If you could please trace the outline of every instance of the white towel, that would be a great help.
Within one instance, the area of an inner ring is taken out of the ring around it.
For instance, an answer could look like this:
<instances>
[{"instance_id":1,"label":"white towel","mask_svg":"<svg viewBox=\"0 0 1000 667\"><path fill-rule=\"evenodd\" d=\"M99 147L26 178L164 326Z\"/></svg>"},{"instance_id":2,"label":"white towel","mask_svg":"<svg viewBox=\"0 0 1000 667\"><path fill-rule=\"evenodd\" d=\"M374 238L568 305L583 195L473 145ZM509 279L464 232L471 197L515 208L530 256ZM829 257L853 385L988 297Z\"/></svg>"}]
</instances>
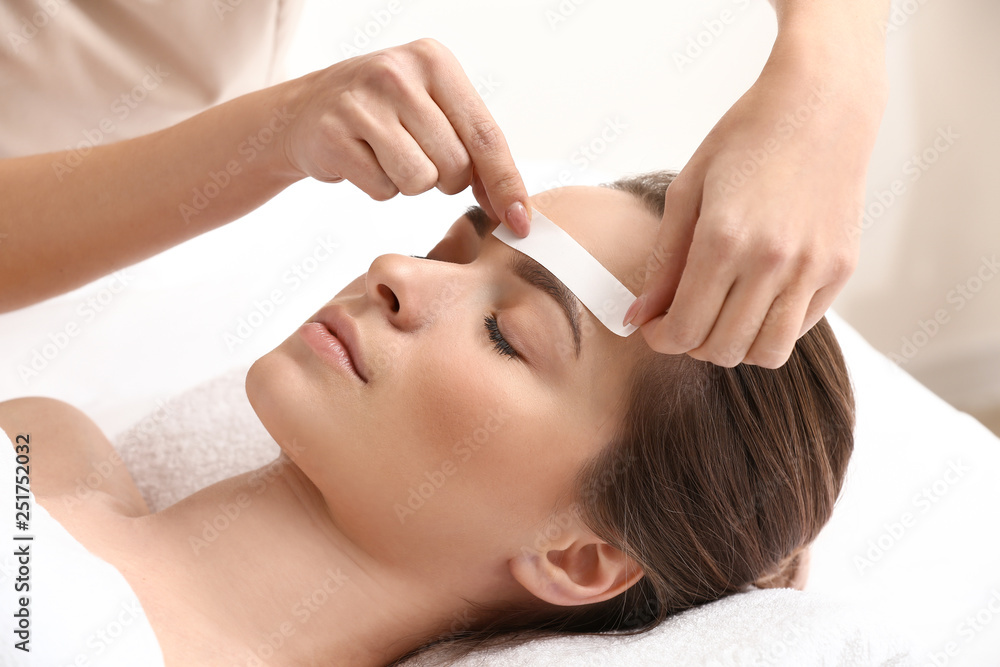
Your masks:
<instances>
[{"instance_id":1,"label":"white towel","mask_svg":"<svg viewBox=\"0 0 1000 667\"><path fill-rule=\"evenodd\" d=\"M461 667L523 665L543 666L565 665L701 665L719 667L804 666L808 665L901 667L915 664L908 640L880 620L863 614L858 608L819 593L782 589L753 591L729 597L673 617L652 631L636 637L588 636L535 640L520 647L479 651L456 663ZM260 467L277 457L279 449L257 418L245 394L246 367L239 367L176 396L113 440L152 512L163 508L216 481ZM408 661L412 666L437 664L433 656Z\"/></svg>"},{"instance_id":2,"label":"white towel","mask_svg":"<svg viewBox=\"0 0 1000 667\"><path fill-rule=\"evenodd\" d=\"M787 589L756 590L734 595L674 616L647 633L636 636L584 635L535 640L518 647L482 651L457 661L453 667L536 667L589 666L616 667L646 666L763 667L860 666L903 667L917 664L910 652L908 642L878 620L853 607L823 595ZM437 664L431 654L427 659L414 658L406 662L406 667L424 667Z\"/></svg>"},{"instance_id":3,"label":"white towel","mask_svg":"<svg viewBox=\"0 0 1000 667\"><path fill-rule=\"evenodd\" d=\"M261 467L278 457L280 449L258 419L245 393L245 380L249 367L238 367L159 404L158 408L113 439L113 445L120 454L152 512L156 512L215 482Z\"/></svg>"}]
</instances>

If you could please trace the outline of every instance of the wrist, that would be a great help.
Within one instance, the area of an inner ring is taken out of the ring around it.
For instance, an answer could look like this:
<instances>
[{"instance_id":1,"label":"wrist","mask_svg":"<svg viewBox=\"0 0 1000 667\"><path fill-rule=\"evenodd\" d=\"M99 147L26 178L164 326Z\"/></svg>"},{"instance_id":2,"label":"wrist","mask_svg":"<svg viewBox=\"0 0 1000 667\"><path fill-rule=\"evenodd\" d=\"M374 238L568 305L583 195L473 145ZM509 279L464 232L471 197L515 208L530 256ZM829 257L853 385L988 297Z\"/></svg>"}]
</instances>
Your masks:
<instances>
[{"instance_id":1,"label":"wrist","mask_svg":"<svg viewBox=\"0 0 1000 667\"><path fill-rule=\"evenodd\" d=\"M792 53L804 63L824 68L846 70L873 78L885 72L885 50L886 40L885 25L888 3L883 0L854 0L854 2L825 3L817 2L784 2L777 5L778 32L775 42L776 48Z\"/></svg>"},{"instance_id":2,"label":"wrist","mask_svg":"<svg viewBox=\"0 0 1000 667\"><path fill-rule=\"evenodd\" d=\"M889 5L889 0L844 0L830 1L778 0L774 2L777 19L779 39L786 36L803 37L814 44L835 44L845 40L852 43L861 43L884 51Z\"/></svg>"},{"instance_id":3,"label":"wrist","mask_svg":"<svg viewBox=\"0 0 1000 667\"><path fill-rule=\"evenodd\" d=\"M256 135L259 143L263 143L269 136L273 137L271 149L266 151L266 167L278 178L286 179L291 183L308 176L296 162L292 148L302 112L305 86L302 80L307 77L300 77L259 91L261 98L260 104L259 125L251 136Z\"/></svg>"},{"instance_id":4,"label":"wrist","mask_svg":"<svg viewBox=\"0 0 1000 667\"><path fill-rule=\"evenodd\" d=\"M785 14L779 25L779 32L764 70L801 80L805 85L820 85L831 90L836 97L878 123L888 98L888 81L885 57L885 40L876 22L859 22L855 16L852 21L842 17L827 21L818 13Z\"/></svg>"}]
</instances>

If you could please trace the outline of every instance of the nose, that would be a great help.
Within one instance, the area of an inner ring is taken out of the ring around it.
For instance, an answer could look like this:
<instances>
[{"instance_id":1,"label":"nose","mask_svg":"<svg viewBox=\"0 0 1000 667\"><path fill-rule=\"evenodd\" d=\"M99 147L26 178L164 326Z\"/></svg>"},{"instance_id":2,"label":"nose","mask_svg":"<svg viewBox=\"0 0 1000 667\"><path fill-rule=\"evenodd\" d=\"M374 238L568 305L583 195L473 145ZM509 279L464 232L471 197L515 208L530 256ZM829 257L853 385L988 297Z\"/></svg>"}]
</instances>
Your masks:
<instances>
[{"instance_id":1,"label":"nose","mask_svg":"<svg viewBox=\"0 0 1000 667\"><path fill-rule=\"evenodd\" d=\"M455 273L461 266L443 262L421 259L395 254L378 256L372 263L366 275L366 290L368 298L381 309L392 325L403 331L410 332L428 326L451 310L459 296L458 292L459 280Z\"/></svg>"}]
</instances>

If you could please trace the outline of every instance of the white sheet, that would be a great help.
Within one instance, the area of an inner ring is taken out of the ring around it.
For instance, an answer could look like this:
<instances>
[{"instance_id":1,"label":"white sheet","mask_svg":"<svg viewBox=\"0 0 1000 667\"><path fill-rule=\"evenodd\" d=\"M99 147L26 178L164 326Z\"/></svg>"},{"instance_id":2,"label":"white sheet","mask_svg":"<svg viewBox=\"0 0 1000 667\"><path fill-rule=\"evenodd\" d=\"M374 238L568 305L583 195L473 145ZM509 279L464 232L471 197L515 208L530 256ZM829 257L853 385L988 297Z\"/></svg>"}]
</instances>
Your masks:
<instances>
[{"instance_id":1,"label":"white sheet","mask_svg":"<svg viewBox=\"0 0 1000 667\"><path fill-rule=\"evenodd\" d=\"M112 294L105 279L30 308L0 316L0 399L31 395L54 395L83 409L112 437L177 393L235 366L246 365L275 346L349 279L364 271L374 255L385 252L416 253L426 251L473 199L469 193L450 198L437 193L376 204L347 184L327 185L306 180L244 219L127 270L125 289ZM842 500L814 548L810 589L856 602L911 629L920 646L920 663L976 666L994 663L1000 654L1000 508L995 490L1000 471L1000 442L974 419L952 409L875 351L837 317L830 316L849 358L858 398L857 447ZM530 185L554 180L560 165L522 165ZM53 353L36 376L21 379L19 366L29 367L33 351ZM879 539L887 547L869 567L860 567L857 560ZM75 322L81 333L63 342L58 334ZM931 496L925 500L918 497L926 486ZM339 243L332 257L326 248Z\"/></svg>"},{"instance_id":2,"label":"white sheet","mask_svg":"<svg viewBox=\"0 0 1000 667\"><path fill-rule=\"evenodd\" d=\"M0 665L7 667L53 667L65 665L89 665L93 667L164 667L163 655L156 636L132 587L115 567L92 553L56 520L28 489L26 512L14 511L15 478L25 474L17 468L26 461L30 470L32 452L45 445L31 439L29 434L8 434L0 428L0 479L11 500L0 514L3 520L0 530L0 627L5 635L0 645ZM21 448L15 453L11 436ZM25 456L19 463L14 456Z\"/></svg>"}]
</instances>

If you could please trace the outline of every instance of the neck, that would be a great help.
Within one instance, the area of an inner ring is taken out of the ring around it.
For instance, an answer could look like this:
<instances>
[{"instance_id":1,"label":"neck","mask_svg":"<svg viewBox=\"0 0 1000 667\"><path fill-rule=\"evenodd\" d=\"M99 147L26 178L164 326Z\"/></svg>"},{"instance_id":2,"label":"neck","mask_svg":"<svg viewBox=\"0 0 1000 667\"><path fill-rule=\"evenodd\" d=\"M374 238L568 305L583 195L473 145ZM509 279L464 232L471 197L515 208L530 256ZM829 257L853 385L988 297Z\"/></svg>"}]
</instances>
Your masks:
<instances>
[{"instance_id":1,"label":"neck","mask_svg":"<svg viewBox=\"0 0 1000 667\"><path fill-rule=\"evenodd\" d=\"M277 460L262 468L213 485L147 518L173 550L169 555L182 579L178 593L232 649L230 665L297 665L326 664L385 665L456 623L466 605L458 596L442 594L440 582L421 583L383 566L339 532L319 491L284 453Z\"/></svg>"}]
</instances>

